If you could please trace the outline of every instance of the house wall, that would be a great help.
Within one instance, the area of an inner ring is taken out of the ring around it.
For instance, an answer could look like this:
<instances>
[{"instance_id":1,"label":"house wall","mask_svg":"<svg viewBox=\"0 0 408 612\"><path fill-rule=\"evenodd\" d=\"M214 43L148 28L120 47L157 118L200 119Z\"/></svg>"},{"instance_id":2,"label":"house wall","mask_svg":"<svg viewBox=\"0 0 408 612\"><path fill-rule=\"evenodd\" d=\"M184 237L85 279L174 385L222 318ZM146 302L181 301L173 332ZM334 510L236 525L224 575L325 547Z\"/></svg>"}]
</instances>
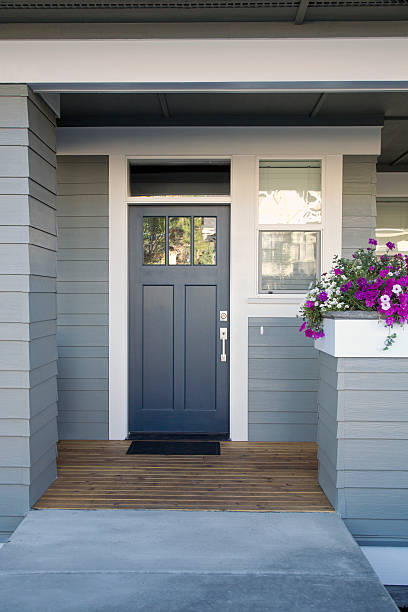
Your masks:
<instances>
[{"instance_id":1,"label":"house wall","mask_svg":"<svg viewBox=\"0 0 408 612\"><path fill-rule=\"evenodd\" d=\"M248 422L249 440L260 441L316 441L316 431L318 415L317 394L319 374L318 353L314 348L313 343L298 332L299 320L295 317L265 317L263 318L249 318L249 383ZM376 156L344 156L343 163L342 255L349 258L356 248L367 246L368 238L375 235L376 209ZM262 325L263 335L259 332Z\"/></svg>"},{"instance_id":2,"label":"house wall","mask_svg":"<svg viewBox=\"0 0 408 612\"><path fill-rule=\"evenodd\" d=\"M287 317L274 317L254 318L250 317L249 325L249 440L260 441L315 441L317 422L317 393L319 373L318 362L318 352L314 347L313 342L298 331L299 319Z\"/></svg>"},{"instance_id":3,"label":"house wall","mask_svg":"<svg viewBox=\"0 0 408 612\"><path fill-rule=\"evenodd\" d=\"M59 407L58 424L60 439L108 439L108 263L109 259L108 242L108 160L106 156L59 156L57 167L58 196L57 201L58 251L57 286L57 298L58 380Z\"/></svg>"},{"instance_id":4,"label":"house wall","mask_svg":"<svg viewBox=\"0 0 408 612\"><path fill-rule=\"evenodd\" d=\"M319 448L319 480L326 494L353 534L361 543L380 544L406 542L408 535L408 417L406 409L408 394L408 358L339 358L320 352L319 426L318 438Z\"/></svg>"},{"instance_id":5,"label":"house wall","mask_svg":"<svg viewBox=\"0 0 408 612\"><path fill-rule=\"evenodd\" d=\"M375 236L376 218L376 156L344 156L343 167L343 210L342 255L348 258L358 248L367 246L368 238Z\"/></svg>"},{"instance_id":6,"label":"house wall","mask_svg":"<svg viewBox=\"0 0 408 612\"><path fill-rule=\"evenodd\" d=\"M55 183L55 117L48 107L26 86L0 86L0 533L12 531L36 500L56 477L57 405L56 302L55 296L56 268Z\"/></svg>"}]
</instances>

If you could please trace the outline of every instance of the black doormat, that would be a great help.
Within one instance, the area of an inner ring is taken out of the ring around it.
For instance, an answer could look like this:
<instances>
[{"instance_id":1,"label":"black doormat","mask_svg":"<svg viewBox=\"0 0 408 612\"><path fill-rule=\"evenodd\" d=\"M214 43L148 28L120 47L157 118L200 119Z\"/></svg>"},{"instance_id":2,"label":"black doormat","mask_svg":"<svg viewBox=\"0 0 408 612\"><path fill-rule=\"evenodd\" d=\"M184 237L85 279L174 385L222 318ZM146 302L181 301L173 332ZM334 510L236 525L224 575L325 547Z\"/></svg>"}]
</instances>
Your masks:
<instances>
[{"instance_id":1,"label":"black doormat","mask_svg":"<svg viewBox=\"0 0 408 612\"><path fill-rule=\"evenodd\" d=\"M145 441L133 441L127 451L127 454L144 454L167 455L220 455L220 443L217 441L176 441L166 440L152 441L149 440Z\"/></svg>"}]
</instances>

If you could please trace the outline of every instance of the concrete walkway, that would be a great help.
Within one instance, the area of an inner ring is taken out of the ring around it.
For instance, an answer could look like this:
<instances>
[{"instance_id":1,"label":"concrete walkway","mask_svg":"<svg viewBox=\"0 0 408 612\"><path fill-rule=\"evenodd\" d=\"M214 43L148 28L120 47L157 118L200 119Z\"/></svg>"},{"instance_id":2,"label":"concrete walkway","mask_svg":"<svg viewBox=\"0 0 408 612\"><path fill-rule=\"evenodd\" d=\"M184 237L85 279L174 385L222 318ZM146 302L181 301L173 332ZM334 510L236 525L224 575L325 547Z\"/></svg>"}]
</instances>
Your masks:
<instances>
[{"instance_id":1,"label":"concrete walkway","mask_svg":"<svg viewBox=\"0 0 408 612\"><path fill-rule=\"evenodd\" d=\"M2 612L262 612L270 611L331 612L391 612L397 609L340 519L334 513L271 513L102 510L94 511L43 510L31 512L0 552L0 608Z\"/></svg>"}]
</instances>

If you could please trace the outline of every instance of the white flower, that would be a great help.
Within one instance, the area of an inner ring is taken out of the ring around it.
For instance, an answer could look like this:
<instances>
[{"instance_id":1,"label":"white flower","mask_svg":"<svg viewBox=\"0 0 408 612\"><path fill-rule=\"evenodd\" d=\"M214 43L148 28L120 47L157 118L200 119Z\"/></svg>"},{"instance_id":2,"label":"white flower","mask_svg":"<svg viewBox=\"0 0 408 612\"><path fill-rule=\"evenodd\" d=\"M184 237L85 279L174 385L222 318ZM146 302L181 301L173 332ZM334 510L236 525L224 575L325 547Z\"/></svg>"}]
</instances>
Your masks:
<instances>
[{"instance_id":1,"label":"white flower","mask_svg":"<svg viewBox=\"0 0 408 612\"><path fill-rule=\"evenodd\" d=\"M398 295L402 292L402 289L400 285L399 284L395 284L392 288L392 292Z\"/></svg>"},{"instance_id":2,"label":"white flower","mask_svg":"<svg viewBox=\"0 0 408 612\"><path fill-rule=\"evenodd\" d=\"M315 305L318 306L319 306L319 301L315 301Z\"/></svg>"},{"instance_id":3,"label":"white flower","mask_svg":"<svg viewBox=\"0 0 408 612\"><path fill-rule=\"evenodd\" d=\"M345 309L349 309L349 305L345 305Z\"/></svg>"},{"instance_id":4,"label":"white flower","mask_svg":"<svg viewBox=\"0 0 408 612\"><path fill-rule=\"evenodd\" d=\"M338 296L339 295L341 294L340 288L337 288L335 292Z\"/></svg>"},{"instance_id":5,"label":"white flower","mask_svg":"<svg viewBox=\"0 0 408 612\"><path fill-rule=\"evenodd\" d=\"M382 309L386 311L391 307L390 303L382 303Z\"/></svg>"},{"instance_id":6,"label":"white flower","mask_svg":"<svg viewBox=\"0 0 408 612\"><path fill-rule=\"evenodd\" d=\"M389 272L388 275L389 276L391 277L395 274L393 272Z\"/></svg>"}]
</instances>

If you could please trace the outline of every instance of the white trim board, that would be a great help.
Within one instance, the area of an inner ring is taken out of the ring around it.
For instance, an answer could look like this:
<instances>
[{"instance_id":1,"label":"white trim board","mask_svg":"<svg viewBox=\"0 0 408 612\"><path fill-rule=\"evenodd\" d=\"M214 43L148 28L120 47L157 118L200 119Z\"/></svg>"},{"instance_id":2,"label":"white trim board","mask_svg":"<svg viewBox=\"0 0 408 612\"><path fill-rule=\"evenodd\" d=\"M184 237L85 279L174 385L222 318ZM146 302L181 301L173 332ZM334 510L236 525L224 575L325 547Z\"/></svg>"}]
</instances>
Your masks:
<instances>
[{"instance_id":1,"label":"white trim board","mask_svg":"<svg viewBox=\"0 0 408 612\"><path fill-rule=\"evenodd\" d=\"M300 155L304 157L320 155L379 155L381 150L381 127L347 127L340 127L155 127L149 128L127 127L77 128L57 128L57 153L72 155L126 155L140 157L186 156L199 157L215 157L236 155L256 155L261 156L274 155L289 156Z\"/></svg>"},{"instance_id":2,"label":"white trim board","mask_svg":"<svg viewBox=\"0 0 408 612\"><path fill-rule=\"evenodd\" d=\"M127 209L129 200L127 190L127 157L215 158L221 156L231 158L231 196L230 345L231 354L230 373L231 439L238 441L248 439L248 317L296 317L301 297L297 300L292 296L276 296L276 300L266 296L265 301L255 295L254 278L256 274L256 243L257 161L260 156L272 159L306 157L321 158L324 163L323 191L325 216L323 222L323 266L330 262L333 255L341 251L342 177L342 154L378 154L380 146L380 129L365 128L152 128L119 129L113 128L64 128L58 130L57 154L80 155L110 155L109 216L109 240L110 252L109 275L109 357L110 382L109 389L109 435L111 439L122 439L128 434L127 421Z\"/></svg>"},{"instance_id":3,"label":"white trim board","mask_svg":"<svg viewBox=\"0 0 408 612\"><path fill-rule=\"evenodd\" d=\"M148 83L210 83L230 82L245 83L260 82L291 83L318 82L364 83L399 82L408 81L408 39L404 37L351 37L347 38L216 39L74 40L0 40L0 82L5 83ZM265 58L278 58L279 61L265 61Z\"/></svg>"}]
</instances>

